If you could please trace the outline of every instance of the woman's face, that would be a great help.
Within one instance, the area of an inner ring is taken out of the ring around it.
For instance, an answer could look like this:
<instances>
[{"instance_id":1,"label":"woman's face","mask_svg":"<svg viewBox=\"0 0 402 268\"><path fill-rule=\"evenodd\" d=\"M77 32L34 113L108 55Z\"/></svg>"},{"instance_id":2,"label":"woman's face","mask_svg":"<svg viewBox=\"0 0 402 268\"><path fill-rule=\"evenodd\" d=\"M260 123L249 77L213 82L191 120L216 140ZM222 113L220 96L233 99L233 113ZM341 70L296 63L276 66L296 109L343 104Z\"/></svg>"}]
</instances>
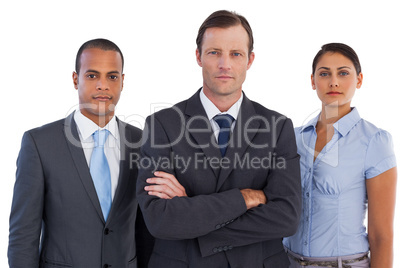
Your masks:
<instances>
[{"instance_id":1,"label":"woman's face","mask_svg":"<svg viewBox=\"0 0 402 268\"><path fill-rule=\"evenodd\" d=\"M328 52L323 54L318 62L315 70L315 74L311 75L312 88L317 91L318 96L324 106L343 107L350 108L350 104L356 89L361 87L363 77L361 73L357 74L354 66L351 60L338 52Z\"/></svg>"}]
</instances>

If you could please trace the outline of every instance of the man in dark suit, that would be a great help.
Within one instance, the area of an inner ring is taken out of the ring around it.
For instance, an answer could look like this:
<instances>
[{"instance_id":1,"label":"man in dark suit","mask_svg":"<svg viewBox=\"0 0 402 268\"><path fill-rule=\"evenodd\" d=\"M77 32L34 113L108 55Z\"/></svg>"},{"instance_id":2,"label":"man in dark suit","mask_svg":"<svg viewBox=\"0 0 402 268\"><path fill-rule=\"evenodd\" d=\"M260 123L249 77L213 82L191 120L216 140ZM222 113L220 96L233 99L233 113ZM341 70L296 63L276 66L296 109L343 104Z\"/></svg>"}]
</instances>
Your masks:
<instances>
[{"instance_id":1,"label":"man in dark suit","mask_svg":"<svg viewBox=\"0 0 402 268\"><path fill-rule=\"evenodd\" d=\"M248 99L242 91L242 84L254 59L252 30L243 16L227 11L217 11L210 15L200 27L197 42L196 58L203 72L203 87L189 99L152 115L146 120L141 151L143 158L131 159L140 165L137 183L137 197L149 230L156 238L154 249L149 264L149 268L207 268L230 268L288 267L289 262L282 246L282 238L296 232L301 206L299 159L297 153L293 128L291 120L282 115Z\"/></svg>"},{"instance_id":2,"label":"man in dark suit","mask_svg":"<svg viewBox=\"0 0 402 268\"><path fill-rule=\"evenodd\" d=\"M22 144L17 163L17 171L10 220L10 229L8 255L10 268L53 267L95 268L117 267L146 267L147 250L152 250L152 240L147 240L146 230L135 196L135 190L138 167L129 163L130 155L139 153L141 134L140 130L117 119L114 112L123 87L123 56L119 48L111 41L104 39L95 39L84 43L78 51L76 61L76 70L73 74L74 87L78 90L79 100L79 109L63 119L26 132L23 137Z\"/></svg>"}]
</instances>

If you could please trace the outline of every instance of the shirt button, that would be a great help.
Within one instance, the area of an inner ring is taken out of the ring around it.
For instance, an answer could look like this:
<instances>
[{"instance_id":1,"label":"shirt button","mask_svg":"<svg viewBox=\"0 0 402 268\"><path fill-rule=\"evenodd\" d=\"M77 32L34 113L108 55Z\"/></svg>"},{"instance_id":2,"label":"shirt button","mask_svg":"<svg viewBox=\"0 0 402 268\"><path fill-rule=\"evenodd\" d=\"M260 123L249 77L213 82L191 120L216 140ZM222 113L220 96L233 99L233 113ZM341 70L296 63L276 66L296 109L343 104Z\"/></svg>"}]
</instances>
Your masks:
<instances>
[{"instance_id":1,"label":"shirt button","mask_svg":"<svg viewBox=\"0 0 402 268\"><path fill-rule=\"evenodd\" d=\"M308 198L310 196L309 192L307 192L306 195Z\"/></svg>"},{"instance_id":2,"label":"shirt button","mask_svg":"<svg viewBox=\"0 0 402 268\"><path fill-rule=\"evenodd\" d=\"M305 240L304 245L307 245L307 242Z\"/></svg>"}]
</instances>

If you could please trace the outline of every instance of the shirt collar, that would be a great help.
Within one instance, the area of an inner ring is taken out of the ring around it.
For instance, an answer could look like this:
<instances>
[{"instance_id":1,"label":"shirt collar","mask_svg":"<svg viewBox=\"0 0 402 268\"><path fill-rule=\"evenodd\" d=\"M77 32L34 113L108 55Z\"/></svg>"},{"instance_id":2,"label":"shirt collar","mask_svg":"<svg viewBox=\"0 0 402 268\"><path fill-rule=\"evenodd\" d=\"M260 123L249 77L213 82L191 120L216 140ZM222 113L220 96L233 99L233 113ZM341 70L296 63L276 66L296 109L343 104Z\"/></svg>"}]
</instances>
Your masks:
<instances>
[{"instance_id":1,"label":"shirt collar","mask_svg":"<svg viewBox=\"0 0 402 268\"><path fill-rule=\"evenodd\" d=\"M341 118L334 124L334 128L343 136L347 135L347 134L361 119L361 118L358 112L357 108L353 107L350 113L347 114ZM316 117L312 119L305 125L301 128L300 133L305 131L307 129L312 127L315 128L316 126L321 113L316 116Z\"/></svg>"},{"instance_id":2,"label":"shirt collar","mask_svg":"<svg viewBox=\"0 0 402 268\"><path fill-rule=\"evenodd\" d=\"M215 105L205 94L202 89L200 92L200 99L203 106L205 110L209 120L212 120L214 116L218 115L219 114L228 114L230 115L236 120L238 116L243 98L243 93L242 91L241 96L238 101L231 106L229 110L225 112L221 112Z\"/></svg>"},{"instance_id":3,"label":"shirt collar","mask_svg":"<svg viewBox=\"0 0 402 268\"><path fill-rule=\"evenodd\" d=\"M79 109L77 109L74 115L74 119L77 125L78 129L79 132L83 140L87 140L90 136L91 137L94 132L98 130L107 129L113 137L117 140L118 138L118 127L116 117L114 115L107 125L103 128L101 128L91 120L82 114Z\"/></svg>"},{"instance_id":4,"label":"shirt collar","mask_svg":"<svg viewBox=\"0 0 402 268\"><path fill-rule=\"evenodd\" d=\"M314 130L316 126L320 115L320 112L317 116L312 119L306 124L301 127L300 132L301 133L310 128L314 128Z\"/></svg>"},{"instance_id":5,"label":"shirt collar","mask_svg":"<svg viewBox=\"0 0 402 268\"><path fill-rule=\"evenodd\" d=\"M334 128L343 136L346 136L351 129L361 120L361 118L357 110L358 109L354 107L351 112L344 116L336 122L338 123L336 124L334 124Z\"/></svg>"}]
</instances>

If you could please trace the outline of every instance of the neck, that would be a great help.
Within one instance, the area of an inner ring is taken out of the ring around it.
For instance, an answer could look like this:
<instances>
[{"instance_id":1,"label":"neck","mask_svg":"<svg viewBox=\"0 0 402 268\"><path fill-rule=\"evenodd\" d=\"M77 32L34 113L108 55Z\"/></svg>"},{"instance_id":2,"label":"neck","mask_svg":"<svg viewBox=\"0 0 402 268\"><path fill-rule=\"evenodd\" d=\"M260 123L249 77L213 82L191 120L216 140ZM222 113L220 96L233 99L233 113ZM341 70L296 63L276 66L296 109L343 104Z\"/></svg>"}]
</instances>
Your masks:
<instances>
[{"instance_id":1,"label":"neck","mask_svg":"<svg viewBox=\"0 0 402 268\"><path fill-rule=\"evenodd\" d=\"M205 90L204 86L203 91L206 96L221 112L225 112L229 110L240 98L242 93L241 89L231 94L216 94L212 92L209 90Z\"/></svg>"},{"instance_id":2,"label":"neck","mask_svg":"<svg viewBox=\"0 0 402 268\"><path fill-rule=\"evenodd\" d=\"M324 124L328 124L332 125L340 119L351 111L351 109L350 105L338 106L333 106L329 105L325 106L323 103L321 114L319 119L320 123Z\"/></svg>"},{"instance_id":3,"label":"neck","mask_svg":"<svg viewBox=\"0 0 402 268\"><path fill-rule=\"evenodd\" d=\"M80 110L83 115L92 121L101 128L104 128L110 121L113 118L114 114L115 113L110 113L106 115L99 115L88 113L83 109Z\"/></svg>"}]
</instances>

